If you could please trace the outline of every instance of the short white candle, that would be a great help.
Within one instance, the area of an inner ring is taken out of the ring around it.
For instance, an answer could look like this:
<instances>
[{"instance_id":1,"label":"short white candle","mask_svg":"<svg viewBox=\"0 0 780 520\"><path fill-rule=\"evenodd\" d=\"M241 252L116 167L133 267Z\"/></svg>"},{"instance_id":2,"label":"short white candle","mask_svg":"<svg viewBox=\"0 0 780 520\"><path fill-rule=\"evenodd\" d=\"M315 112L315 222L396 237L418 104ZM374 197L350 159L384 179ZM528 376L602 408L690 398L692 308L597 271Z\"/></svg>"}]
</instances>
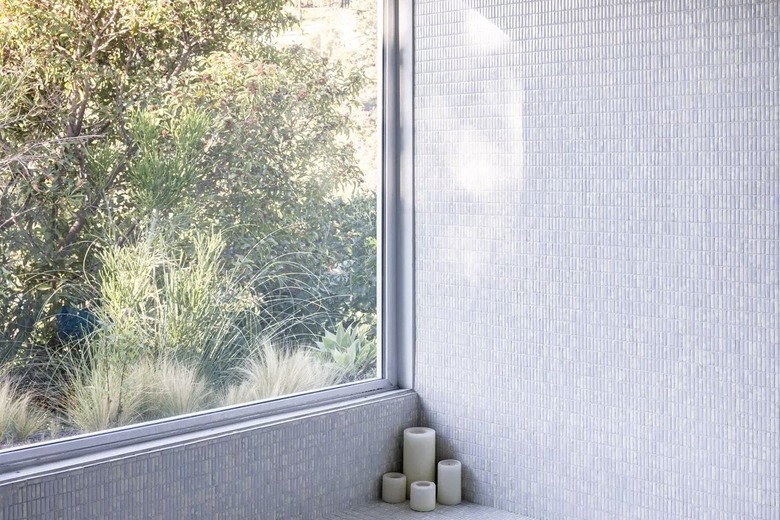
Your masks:
<instances>
[{"instance_id":1,"label":"short white candle","mask_svg":"<svg viewBox=\"0 0 780 520\"><path fill-rule=\"evenodd\" d=\"M394 472L393 472L383 474L382 499L383 501L389 503L398 503L406 501L406 493L407 483L405 474Z\"/></svg>"},{"instance_id":2,"label":"short white candle","mask_svg":"<svg viewBox=\"0 0 780 520\"><path fill-rule=\"evenodd\" d=\"M436 501L436 486L433 482L427 481L416 481L411 484L410 503L411 509L422 512L431 511L435 509Z\"/></svg>"},{"instance_id":3,"label":"short white candle","mask_svg":"<svg viewBox=\"0 0 780 520\"><path fill-rule=\"evenodd\" d=\"M426 481L433 482L435 478L436 463L435 462L435 432L432 428L416 427L404 429L403 462L403 472L407 478L407 493L410 492L411 484L416 481Z\"/></svg>"},{"instance_id":4,"label":"short white candle","mask_svg":"<svg viewBox=\"0 0 780 520\"><path fill-rule=\"evenodd\" d=\"M438 478L437 483L438 503L445 505L458 505L461 501L461 462L451 459L447 459L439 462L438 467Z\"/></svg>"}]
</instances>

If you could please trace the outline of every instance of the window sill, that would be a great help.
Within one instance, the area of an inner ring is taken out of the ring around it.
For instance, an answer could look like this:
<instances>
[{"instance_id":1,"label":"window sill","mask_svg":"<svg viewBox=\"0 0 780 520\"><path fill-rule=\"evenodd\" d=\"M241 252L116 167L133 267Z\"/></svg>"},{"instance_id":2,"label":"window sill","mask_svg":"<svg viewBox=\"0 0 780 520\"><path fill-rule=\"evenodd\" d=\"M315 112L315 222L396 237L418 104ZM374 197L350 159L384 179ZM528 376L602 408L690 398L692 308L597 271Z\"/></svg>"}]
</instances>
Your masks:
<instances>
[{"instance_id":1,"label":"window sill","mask_svg":"<svg viewBox=\"0 0 780 520\"><path fill-rule=\"evenodd\" d=\"M253 417L234 420L225 424L202 423L200 428L182 433L176 432L150 439L137 438L133 442L132 431L129 440L87 451L83 454L72 452L68 445L84 444L85 438L65 439L49 443L45 446L35 446L0 455L0 486L41 476L126 458L145 453L183 447L208 440L262 429L277 425L335 412L339 412L366 405L411 394L413 390L381 389L347 397L338 398L303 407L283 409L267 414L257 414ZM11 455L16 455L25 451L39 449L44 447L59 455L51 461L20 458L21 462L15 464Z\"/></svg>"}]
</instances>

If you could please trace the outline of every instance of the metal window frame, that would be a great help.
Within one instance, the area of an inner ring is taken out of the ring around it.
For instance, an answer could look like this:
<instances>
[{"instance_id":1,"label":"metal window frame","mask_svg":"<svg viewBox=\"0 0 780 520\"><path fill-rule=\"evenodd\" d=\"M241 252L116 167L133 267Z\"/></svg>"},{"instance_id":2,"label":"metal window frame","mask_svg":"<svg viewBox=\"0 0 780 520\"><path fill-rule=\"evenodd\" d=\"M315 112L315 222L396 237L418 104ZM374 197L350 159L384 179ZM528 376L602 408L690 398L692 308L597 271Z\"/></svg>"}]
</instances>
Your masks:
<instances>
[{"instance_id":1,"label":"metal window frame","mask_svg":"<svg viewBox=\"0 0 780 520\"><path fill-rule=\"evenodd\" d=\"M383 19L383 29L379 37L382 68L382 92L379 103L383 119L381 123L382 169L382 188L378 201L378 228L380 248L378 263L378 309L382 354L380 358L380 378L248 404L217 409L35 444L11 448L0 455L0 483L13 480L37 467L54 465L58 469L69 467L77 457L83 465L84 459L101 460L120 447L132 451L133 446L185 436L189 442L200 437L207 438L217 429L224 431L242 431L259 422L273 422L276 417L304 416L316 408L327 407L332 410L352 406L364 399L399 389L413 389L414 300L413 295L413 191L412 120L413 57L412 44L413 0L376 0Z\"/></svg>"}]
</instances>

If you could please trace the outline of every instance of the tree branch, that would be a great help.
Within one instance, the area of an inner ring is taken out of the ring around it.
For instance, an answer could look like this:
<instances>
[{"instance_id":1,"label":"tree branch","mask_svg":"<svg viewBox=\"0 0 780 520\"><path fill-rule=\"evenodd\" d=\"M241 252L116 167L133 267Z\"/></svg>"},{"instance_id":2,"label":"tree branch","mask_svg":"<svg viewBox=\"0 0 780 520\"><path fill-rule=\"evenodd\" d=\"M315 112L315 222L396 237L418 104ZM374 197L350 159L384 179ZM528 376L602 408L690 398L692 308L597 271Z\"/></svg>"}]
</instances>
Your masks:
<instances>
[{"instance_id":1,"label":"tree branch","mask_svg":"<svg viewBox=\"0 0 780 520\"><path fill-rule=\"evenodd\" d=\"M3 232L18 224L20 220L21 216L30 211L33 211L29 208L33 194L29 194L26 199L20 211L19 211L10 217L0 224L0 232Z\"/></svg>"},{"instance_id":2,"label":"tree branch","mask_svg":"<svg viewBox=\"0 0 780 520\"><path fill-rule=\"evenodd\" d=\"M76 218L70 227L66 235L56 253L57 256L62 256L76 240L84 227L89 217L92 216L99 207L105 195L106 189L112 186L116 180L118 176L126 170L127 166L127 162L122 162L113 169L102 189L96 192L94 199L81 207L77 214ZM134 148L128 151L128 158L134 152Z\"/></svg>"},{"instance_id":3,"label":"tree branch","mask_svg":"<svg viewBox=\"0 0 780 520\"><path fill-rule=\"evenodd\" d=\"M173 67L168 74L167 81L168 88L170 89L175 79L182 71L186 65L192 52L198 45L191 45L185 36L186 41L182 42L182 47Z\"/></svg>"}]
</instances>

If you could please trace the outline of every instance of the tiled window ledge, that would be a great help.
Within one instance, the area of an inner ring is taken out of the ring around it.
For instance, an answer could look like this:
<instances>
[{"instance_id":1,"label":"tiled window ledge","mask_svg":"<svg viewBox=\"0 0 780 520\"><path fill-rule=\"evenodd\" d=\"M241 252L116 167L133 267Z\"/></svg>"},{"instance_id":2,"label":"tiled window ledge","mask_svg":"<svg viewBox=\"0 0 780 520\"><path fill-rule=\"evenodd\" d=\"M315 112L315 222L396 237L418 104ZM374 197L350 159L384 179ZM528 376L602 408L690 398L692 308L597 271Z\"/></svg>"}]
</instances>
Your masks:
<instances>
[{"instance_id":1,"label":"tiled window ledge","mask_svg":"<svg viewBox=\"0 0 780 520\"><path fill-rule=\"evenodd\" d=\"M408 501L400 504L389 504L382 502L373 502L369 504L357 507L347 511L325 517L323 520L401 520L412 519L416 520L435 519L470 520L531 520L531 519L488 507L470 503L462 503L456 506L449 506L437 505L434 511L422 513L411 510Z\"/></svg>"}]
</instances>

